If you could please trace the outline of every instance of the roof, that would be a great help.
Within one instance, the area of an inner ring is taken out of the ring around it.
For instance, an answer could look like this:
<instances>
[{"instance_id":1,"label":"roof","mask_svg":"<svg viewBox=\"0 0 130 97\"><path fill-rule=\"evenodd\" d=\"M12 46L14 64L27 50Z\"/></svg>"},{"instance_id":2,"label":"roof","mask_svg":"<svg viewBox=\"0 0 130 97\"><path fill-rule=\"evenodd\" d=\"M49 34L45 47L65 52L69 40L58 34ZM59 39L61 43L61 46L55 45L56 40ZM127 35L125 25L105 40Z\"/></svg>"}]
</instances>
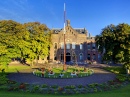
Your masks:
<instances>
[{"instance_id":1,"label":"roof","mask_svg":"<svg viewBox=\"0 0 130 97\"><path fill-rule=\"evenodd\" d=\"M88 31L84 28L72 28L80 34L86 34L87 32Z\"/></svg>"},{"instance_id":2,"label":"roof","mask_svg":"<svg viewBox=\"0 0 130 97\"><path fill-rule=\"evenodd\" d=\"M88 31L84 28L73 28L74 30L80 34L86 34L87 32ZM53 33L57 34L63 30L62 28L54 28L52 29Z\"/></svg>"}]
</instances>

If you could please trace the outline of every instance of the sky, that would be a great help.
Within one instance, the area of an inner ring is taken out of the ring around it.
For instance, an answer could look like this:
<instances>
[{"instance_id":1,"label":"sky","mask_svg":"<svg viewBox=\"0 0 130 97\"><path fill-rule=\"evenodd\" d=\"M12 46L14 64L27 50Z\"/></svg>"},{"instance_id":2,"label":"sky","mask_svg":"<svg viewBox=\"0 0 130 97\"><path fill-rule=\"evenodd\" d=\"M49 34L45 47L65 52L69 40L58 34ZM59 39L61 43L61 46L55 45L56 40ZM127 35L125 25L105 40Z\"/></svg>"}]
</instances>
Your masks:
<instances>
[{"instance_id":1,"label":"sky","mask_svg":"<svg viewBox=\"0 0 130 97\"><path fill-rule=\"evenodd\" d=\"M32 22L39 22L43 24L46 24L48 28L52 29L53 28L63 28L64 26L64 2L66 6L66 13L65 17L66 20L70 20L70 25L74 28L86 28L91 35L93 36L97 35L101 33L102 29L111 24L117 25L121 23L126 23L130 25L130 0L0 0L0 20L13 20L17 22L23 23Z\"/></svg>"}]
</instances>

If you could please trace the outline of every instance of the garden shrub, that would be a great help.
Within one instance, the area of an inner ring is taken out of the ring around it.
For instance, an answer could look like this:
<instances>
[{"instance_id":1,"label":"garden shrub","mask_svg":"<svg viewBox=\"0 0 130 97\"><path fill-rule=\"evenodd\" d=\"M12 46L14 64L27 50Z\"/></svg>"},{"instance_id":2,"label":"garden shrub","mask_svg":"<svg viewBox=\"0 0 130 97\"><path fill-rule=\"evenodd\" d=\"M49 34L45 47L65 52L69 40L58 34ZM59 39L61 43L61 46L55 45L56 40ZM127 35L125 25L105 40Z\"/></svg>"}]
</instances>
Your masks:
<instances>
[{"instance_id":1,"label":"garden shrub","mask_svg":"<svg viewBox=\"0 0 130 97\"><path fill-rule=\"evenodd\" d=\"M8 79L5 77L8 76L4 73L0 73L0 85L7 84Z\"/></svg>"},{"instance_id":2,"label":"garden shrub","mask_svg":"<svg viewBox=\"0 0 130 97\"><path fill-rule=\"evenodd\" d=\"M117 74L126 74L126 69L125 71L124 67L114 66L110 67L105 67L104 69Z\"/></svg>"},{"instance_id":3,"label":"garden shrub","mask_svg":"<svg viewBox=\"0 0 130 97\"><path fill-rule=\"evenodd\" d=\"M116 78L120 81L123 82L127 80L127 76L122 74L118 74Z\"/></svg>"},{"instance_id":4,"label":"garden shrub","mask_svg":"<svg viewBox=\"0 0 130 97\"><path fill-rule=\"evenodd\" d=\"M43 88L47 88L49 86L47 84L43 84L42 87Z\"/></svg>"}]
</instances>

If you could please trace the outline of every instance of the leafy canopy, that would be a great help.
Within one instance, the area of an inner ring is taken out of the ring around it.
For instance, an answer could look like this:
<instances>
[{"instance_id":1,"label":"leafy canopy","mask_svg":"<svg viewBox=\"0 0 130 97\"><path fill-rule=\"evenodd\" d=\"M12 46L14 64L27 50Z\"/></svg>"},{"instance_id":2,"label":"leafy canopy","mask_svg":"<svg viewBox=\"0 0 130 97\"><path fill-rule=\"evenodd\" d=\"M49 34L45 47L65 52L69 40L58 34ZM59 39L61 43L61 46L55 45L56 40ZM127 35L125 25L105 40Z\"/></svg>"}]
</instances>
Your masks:
<instances>
[{"instance_id":1,"label":"leafy canopy","mask_svg":"<svg viewBox=\"0 0 130 97\"><path fill-rule=\"evenodd\" d=\"M42 24L41 24L38 22L31 22L23 24L21 24L11 20L1 20L0 23L0 65L6 65L10 62L12 58L20 58L22 60L28 60L33 61L34 59L38 59L39 57L43 59L47 56L48 56L49 52L49 47L51 43L50 38L50 34L49 30L46 25Z\"/></svg>"},{"instance_id":2,"label":"leafy canopy","mask_svg":"<svg viewBox=\"0 0 130 97\"><path fill-rule=\"evenodd\" d=\"M112 25L109 25L103 29L101 34L96 36L96 44L99 48L99 50L103 56L103 60L109 61L118 62L125 64L130 65L130 25L126 24L122 23L124 24L120 24L116 26L111 24Z\"/></svg>"}]
</instances>

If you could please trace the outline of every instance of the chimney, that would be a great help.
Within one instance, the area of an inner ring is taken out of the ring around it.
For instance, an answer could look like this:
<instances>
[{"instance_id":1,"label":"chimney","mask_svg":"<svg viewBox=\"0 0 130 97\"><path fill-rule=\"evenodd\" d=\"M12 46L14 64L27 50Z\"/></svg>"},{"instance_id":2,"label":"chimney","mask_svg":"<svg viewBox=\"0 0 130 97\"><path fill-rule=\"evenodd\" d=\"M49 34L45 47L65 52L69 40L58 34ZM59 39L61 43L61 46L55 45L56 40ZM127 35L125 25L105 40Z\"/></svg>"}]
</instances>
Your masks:
<instances>
[{"instance_id":1,"label":"chimney","mask_svg":"<svg viewBox=\"0 0 130 97\"><path fill-rule=\"evenodd\" d=\"M67 20L67 26L70 26L70 20Z\"/></svg>"}]
</instances>

